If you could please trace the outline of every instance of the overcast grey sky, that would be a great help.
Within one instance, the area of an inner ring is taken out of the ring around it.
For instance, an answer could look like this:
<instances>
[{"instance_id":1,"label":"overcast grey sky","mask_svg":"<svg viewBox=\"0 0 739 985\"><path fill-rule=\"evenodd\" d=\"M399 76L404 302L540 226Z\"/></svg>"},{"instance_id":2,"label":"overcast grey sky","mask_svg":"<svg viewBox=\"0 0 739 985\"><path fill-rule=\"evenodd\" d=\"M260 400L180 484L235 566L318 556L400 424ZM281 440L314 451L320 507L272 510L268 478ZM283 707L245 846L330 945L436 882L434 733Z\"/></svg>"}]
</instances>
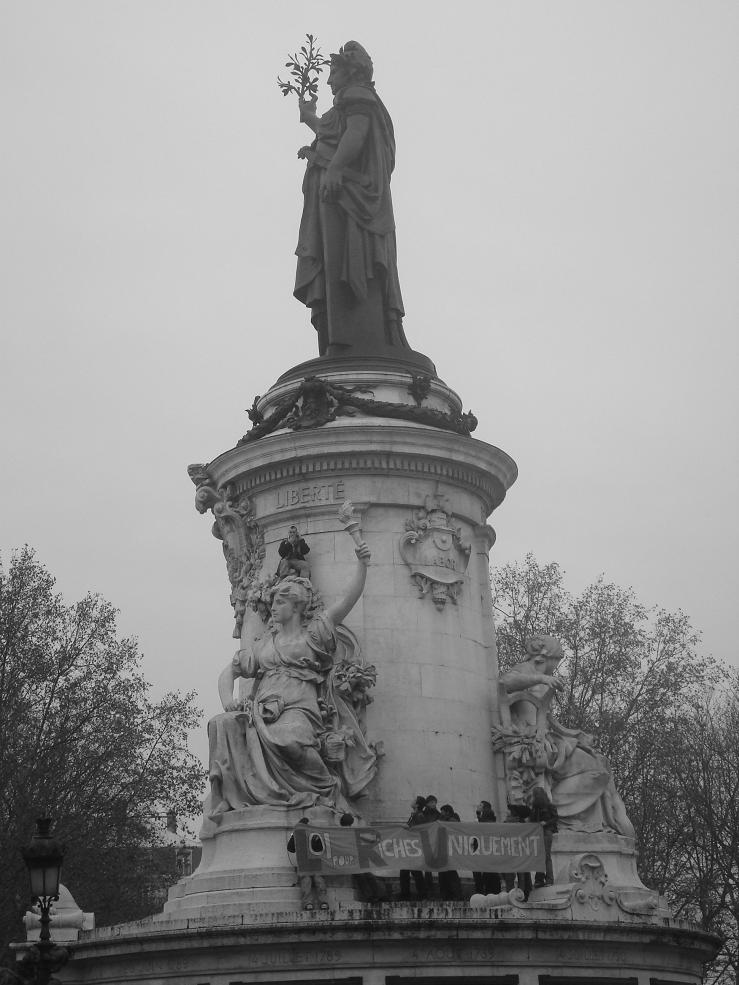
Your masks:
<instances>
[{"instance_id":1,"label":"overcast grey sky","mask_svg":"<svg viewBox=\"0 0 739 985\"><path fill-rule=\"evenodd\" d=\"M738 468L736 448L739 221L739 6L727 0L542 0L499 2L250 3L239 0L1 0L0 5L0 88L4 148L0 163L0 322L2 330L2 488L0 549L32 543L69 600L96 589L121 608L120 628L140 637L146 674L157 686L196 687L208 715L218 710L216 676L233 651L228 588L220 547L197 512L185 468L231 447L250 425L243 410L287 368L317 353L307 313L291 296L303 166L295 152L311 136L274 83L287 55L312 31L328 52L354 37L373 55L377 87L394 120L399 150L393 184L407 335L481 421L476 436L506 450L519 464L520 477L491 521L499 535L492 559L499 564L533 551L541 561L560 561L575 591L599 575L634 588L643 601L689 612L713 654L735 661Z\"/></svg>"}]
</instances>

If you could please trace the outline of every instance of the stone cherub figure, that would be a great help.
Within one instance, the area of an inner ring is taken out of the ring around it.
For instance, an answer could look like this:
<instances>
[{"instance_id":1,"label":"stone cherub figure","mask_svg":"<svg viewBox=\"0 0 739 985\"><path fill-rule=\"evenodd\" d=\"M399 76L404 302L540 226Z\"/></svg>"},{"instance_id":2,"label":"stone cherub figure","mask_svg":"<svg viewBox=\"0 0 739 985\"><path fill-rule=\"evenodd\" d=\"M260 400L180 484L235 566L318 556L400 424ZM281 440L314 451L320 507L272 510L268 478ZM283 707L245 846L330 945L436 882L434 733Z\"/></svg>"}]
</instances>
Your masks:
<instances>
[{"instance_id":1,"label":"stone cherub figure","mask_svg":"<svg viewBox=\"0 0 739 985\"><path fill-rule=\"evenodd\" d=\"M568 829L583 832L611 831L633 838L634 829L626 814L625 806L615 787L611 768L606 757L594 747L592 737L581 731L564 727L548 711L555 691L563 686L554 675L563 655L561 643L551 636L539 635L528 639L525 644L526 659L500 675L502 727L494 729L494 746L505 754L508 791L512 801L530 801L534 788L541 787L549 794L558 814L560 830Z\"/></svg>"},{"instance_id":2,"label":"stone cherub figure","mask_svg":"<svg viewBox=\"0 0 739 985\"><path fill-rule=\"evenodd\" d=\"M290 574L277 585L271 608L271 626L246 649L240 649L219 677L219 695L225 712L210 720L208 730L210 751L209 770L211 792L205 807L205 815L215 822L226 811L257 805L304 809L317 804L347 808L343 801L341 774L330 768L321 753L321 739L326 730L320 698L332 665L337 643L336 628L354 606L363 591L370 554L369 546L355 534L357 566L341 597L335 603L317 612L312 611L313 592L310 580ZM233 696L234 681L241 676L253 682L249 698L236 701ZM374 773L374 754L359 740L356 752L373 761L347 765Z\"/></svg>"},{"instance_id":3,"label":"stone cherub figure","mask_svg":"<svg viewBox=\"0 0 739 985\"><path fill-rule=\"evenodd\" d=\"M403 307L397 268L395 225L389 184L395 161L395 141L392 120L374 88L372 60L364 48L352 40L331 56L328 83L334 96L332 108L318 117L316 96L300 100L300 119L316 133L314 142L297 153L308 162L303 184L304 206L298 238L295 297L311 309L311 320L318 333L320 355L334 356L358 352L375 352L389 346L408 346L402 327Z\"/></svg>"}]
</instances>

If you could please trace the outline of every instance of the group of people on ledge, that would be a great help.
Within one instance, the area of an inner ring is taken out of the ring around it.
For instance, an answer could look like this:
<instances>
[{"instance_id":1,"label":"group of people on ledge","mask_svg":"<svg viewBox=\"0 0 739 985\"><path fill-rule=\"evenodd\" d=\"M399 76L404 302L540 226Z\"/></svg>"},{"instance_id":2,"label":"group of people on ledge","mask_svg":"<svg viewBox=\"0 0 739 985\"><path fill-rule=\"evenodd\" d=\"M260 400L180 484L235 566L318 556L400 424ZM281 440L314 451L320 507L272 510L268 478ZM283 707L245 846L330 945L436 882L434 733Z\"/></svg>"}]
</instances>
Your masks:
<instances>
[{"instance_id":1,"label":"group of people on ledge","mask_svg":"<svg viewBox=\"0 0 739 985\"><path fill-rule=\"evenodd\" d=\"M533 792L531 806L509 803L505 823L539 822L543 824L545 849L545 871L535 873L533 887L540 888L553 883L551 852L553 835L557 832L557 811L544 790L537 787ZM399 874L399 892L396 899L400 901L439 899L453 901L466 900L458 872L454 870L438 871L438 894L433 872L417 870L401 870ZM507 891L513 890L516 882L527 900L532 888L531 872L473 872L475 891L484 895L500 893L503 885ZM407 824L412 827L437 821L460 822L460 817L451 804L439 805L435 795L415 797ZM358 899L375 905L394 899L385 879L380 879L370 872L352 874L352 880ZM325 877L319 874L298 876L303 909L313 910L316 905L324 910L329 908ZM490 802L483 800L475 807L476 820L483 823L495 823L497 818ZM355 819L351 813L344 813L337 819L340 826L352 826ZM296 864L294 835L290 835L287 850L292 862ZM299 823L310 824L309 817L303 817ZM411 893L411 877L414 883L415 897Z\"/></svg>"},{"instance_id":2,"label":"group of people on ledge","mask_svg":"<svg viewBox=\"0 0 739 985\"><path fill-rule=\"evenodd\" d=\"M427 797L417 796L411 807L411 813L407 823L411 827L436 821L459 822L460 818L451 804L445 804L439 807L436 795L428 795ZM434 880L432 871L400 870L399 900L411 900L410 880L412 876L415 887L416 898L420 900L431 898L434 894ZM439 899L448 900L463 900L462 886L458 873L454 870L438 872Z\"/></svg>"},{"instance_id":3,"label":"group of people on ledge","mask_svg":"<svg viewBox=\"0 0 739 985\"><path fill-rule=\"evenodd\" d=\"M552 839L557 831L557 810L543 789L537 787L533 792L531 806L524 804L508 804L508 811L504 820L506 824L541 823L544 828L545 871L535 873L533 884L530 872L472 872L476 892L486 895L500 893L503 886L510 892L517 883L526 900L532 888L551 886L554 881L552 869ZM399 891L396 900L425 900L437 898L443 900L466 900L459 874L452 868L438 873L438 888L434 882L434 874L416 869L401 869ZM459 821L460 817L450 803L438 806L438 799L432 794L426 797L416 797L411 806L411 813L407 823L409 828L435 821ZM372 872L359 872L351 877L358 898L364 902L374 904L389 902L394 898L384 879L378 879ZM303 909L312 910L317 906L324 911L329 908L326 880L321 874L298 876ZM482 799L475 809L475 817L482 823L494 823L498 820L489 801ZM354 825L354 815L346 813L339 816L339 825L344 827ZM295 865L295 837L291 835L286 848ZM310 824L309 818L303 817L299 823ZM411 878L414 884L415 896L411 895Z\"/></svg>"},{"instance_id":4,"label":"group of people on ledge","mask_svg":"<svg viewBox=\"0 0 739 985\"><path fill-rule=\"evenodd\" d=\"M505 823L539 822L543 824L545 849L545 870L534 874L533 888L539 888L553 884L553 875L551 853L553 835L557 832L558 812L543 788L534 788L531 805L509 803ZM500 893L503 885L508 892L517 884L527 900L532 888L531 872L507 873L487 872L473 872L475 891L485 895ZM434 795L415 797L408 822L409 827L436 821L457 822L461 819L450 803L437 807L438 800ZM413 877L416 900L426 900L435 896L434 878L432 872L401 870L399 900L411 900L410 882ZM438 897L443 900L465 900L459 874L454 870L438 872ZM482 800L475 809L476 818L478 822L495 823L497 818L490 802Z\"/></svg>"}]
</instances>

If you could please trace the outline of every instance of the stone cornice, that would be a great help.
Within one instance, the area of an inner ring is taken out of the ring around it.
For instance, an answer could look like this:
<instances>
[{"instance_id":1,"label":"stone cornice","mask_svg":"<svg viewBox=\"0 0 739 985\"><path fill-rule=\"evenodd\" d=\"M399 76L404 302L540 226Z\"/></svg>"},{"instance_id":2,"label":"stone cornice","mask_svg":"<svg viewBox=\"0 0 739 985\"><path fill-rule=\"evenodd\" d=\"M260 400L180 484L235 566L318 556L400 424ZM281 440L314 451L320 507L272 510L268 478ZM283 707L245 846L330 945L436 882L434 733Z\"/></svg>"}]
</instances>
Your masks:
<instances>
[{"instance_id":1,"label":"stone cornice","mask_svg":"<svg viewBox=\"0 0 739 985\"><path fill-rule=\"evenodd\" d=\"M429 902L424 908L402 903L383 904L379 911L358 902L355 909L334 914L282 912L243 917L194 918L169 921L144 920L83 932L74 952L81 960L98 952L136 961L148 951L163 955L226 947L265 946L310 945L328 941L337 946L369 939L377 946L388 944L411 947L418 938L428 941L454 941L462 945L490 942L491 912L472 911L464 905ZM650 962L648 952L659 948L658 960L669 955L676 966L689 955L696 964L712 959L721 943L720 938L689 922L673 918L653 923L584 922L558 918L547 912L536 914L533 910L523 918L496 911L495 936L496 945L520 943L576 952L578 947L599 946L623 949L624 957L638 955L654 969L654 957ZM137 950L132 953L130 941L136 940Z\"/></svg>"},{"instance_id":2,"label":"stone cornice","mask_svg":"<svg viewBox=\"0 0 739 985\"><path fill-rule=\"evenodd\" d=\"M369 424L363 419L361 426L348 422L338 422L320 429L298 432L284 432L268 436L255 443L239 446L221 454L206 467L216 487L235 482L240 491L253 493L287 481L310 480L322 475L345 475L367 473L415 476L420 475L466 487L482 497L491 512L498 506L517 477L517 465L505 452L484 442L427 427Z\"/></svg>"}]
</instances>

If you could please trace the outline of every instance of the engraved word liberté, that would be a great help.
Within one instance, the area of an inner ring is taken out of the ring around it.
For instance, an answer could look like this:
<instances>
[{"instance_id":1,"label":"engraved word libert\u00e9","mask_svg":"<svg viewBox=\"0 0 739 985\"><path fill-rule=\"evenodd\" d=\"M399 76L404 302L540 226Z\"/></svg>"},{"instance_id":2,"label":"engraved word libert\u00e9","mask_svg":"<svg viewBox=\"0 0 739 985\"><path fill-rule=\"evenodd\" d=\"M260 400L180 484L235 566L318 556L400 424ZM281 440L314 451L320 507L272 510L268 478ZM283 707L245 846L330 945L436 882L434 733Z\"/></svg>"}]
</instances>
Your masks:
<instances>
[{"instance_id":1,"label":"engraved word libert\u00e9","mask_svg":"<svg viewBox=\"0 0 739 985\"><path fill-rule=\"evenodd\" d=\"M345 500L345 485L343 479L338 481L319 484L307 484L300 486L285 487L277 490L276 497L276 509L279 510L291 507L306 506L317 504L329 504Z\"/></svg>"}]
</instances>

